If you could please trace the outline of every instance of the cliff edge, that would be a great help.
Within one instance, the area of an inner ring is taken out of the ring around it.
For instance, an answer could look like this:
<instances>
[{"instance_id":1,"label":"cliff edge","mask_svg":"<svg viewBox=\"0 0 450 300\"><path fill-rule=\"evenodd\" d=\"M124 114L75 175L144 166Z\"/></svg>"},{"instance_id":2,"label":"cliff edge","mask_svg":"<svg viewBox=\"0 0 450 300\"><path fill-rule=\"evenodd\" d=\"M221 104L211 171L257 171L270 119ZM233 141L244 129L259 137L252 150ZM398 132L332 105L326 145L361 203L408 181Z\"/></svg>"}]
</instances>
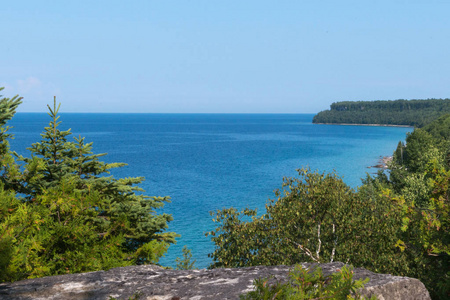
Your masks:
<instances>
[{"instance_id":1,"label":"cliff edge","mask_svg":"<svg viewBox=\"0 0 450 300\"><path fill-rule=\"evenodd\" d=\"M232 269L192 270L185 271L175 270L167 270L157 266L147 265L118 268L103 271L47 277L0 284L0 299L28 300L33 299L98 299L105 300L111 297L118 299L125 299L138 293L141 299L151 300L162 299L176 300L181 299L190 299L194 300L207 299L239 299L239 295L249 291L253 288L253 280L256 278L273 276L273 280L286 281L291 266L262 266ZM375 295L381 300L397 299L420 300L430 299L429 293L421 282L417 279L381 274L377 274L361 268L354 268L354 279L371 278L361 293L368 296ZM324 274L331 274L345 264L339 263L320 264ZM304 263L302 267L314 267L318 264Z\"/></svg>"}]
</instances>

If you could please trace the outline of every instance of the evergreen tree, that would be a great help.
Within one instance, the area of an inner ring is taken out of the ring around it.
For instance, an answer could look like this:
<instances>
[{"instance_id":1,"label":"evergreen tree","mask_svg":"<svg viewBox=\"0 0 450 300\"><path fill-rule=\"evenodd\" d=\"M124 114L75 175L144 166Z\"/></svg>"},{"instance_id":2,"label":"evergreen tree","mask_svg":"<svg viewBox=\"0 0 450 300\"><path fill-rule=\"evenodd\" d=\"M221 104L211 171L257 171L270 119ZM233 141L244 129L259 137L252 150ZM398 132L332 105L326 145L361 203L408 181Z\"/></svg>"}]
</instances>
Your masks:
<instances>
[{"instance_id":1,"label":"evergreen tree","mask_svg":"<svg viewBox=\"0 0 450 300\"><path fill-rule=\"evenodd\" d=\"M42 141L34 144L29 149L32 154L32 158L21 158L26 163L25 167L33 177L28 179L28 194L32 196L40 193L51 187L60 185L63 179L69 179L74 183L75 189L79 190L84 194L92 190L98 191L105 200L109 202L108 206L98 212L105 226L111 226L111 223L123 222L120 232L126 235L127 242L122 245L130 251L135 251L144 244L154 240L169 243L174 243L176 234L161 232L167 228L167 223L171 221L172 217L166 214L157 215L155 210L163 207L164 203L169 201L169 197L149 197L141 194L145 191L137 186L145 179L141 177L116 179L108 173L113 168L125 166L125 163L106 163L99 161L99 158L107 154L92 154L92 143L85 143L83 137L75 138L75 142L67 141L67 137L71 134L70 130L62 131L58 128L60 124L58 115L59 107L54 99L53 108L49 107L49 115L51 119L49 125L42 134ZM143 263L146 259L139 259ZM101 176L105 174L110 176Z\"/></svg>"},{"instance_id":2,"label":"evergreen tree","mask_svg":"<svg viewBox=\"0 0 450 300\"><path fill-rule=\"evenodd\" d=\"M10 150L9 143L9 139L14 137L7 132L12 128L5 124L13 117L15 113L17 108L21 103L22 98L17 95L12 98L5 98L0 95L0 179L6 189L18 189L18 184L19 178L21 174L12 154ZM0 92L5 88L0 87Z\"/></svg>"},{"instance_id":3,"label":"evergreen tree","mask_svg":"<svg viewBox=\"0 0 450 300\"><path fill-rule=\"evenodd\" d=\"M29 149L31 153L31 158L19 157L23 167L3 168L2 177L3 181L0 185L0 249L2 253L0 257L0 280L12 280L68 273L91 271L135 264L157 263L170 244L175 242L176 233L164 232L172 218L169 214L157 214L156 210L169 201L169 197L150 197L143 194L143 190L138 185L145 179L141 177L133 178L115 178L108 173L111 168L125 166L122 162L109 164L99 160L104 154L92 154L92 143L86 143L81 136L69 142L70 130L60 130L59 107L54 99L53 107L49 107L50 124L43 130L41 141L33 144ZM0 114L6 120L11 118L18 103L14 102L4 115ZM8 147L1 158L5 161L12 158ZM0 105L7 107L9 99L2 99ZM7 184L15 189L5 189ZM10 185L12 177L16 181Z\"/></svg>"}]
</instances>

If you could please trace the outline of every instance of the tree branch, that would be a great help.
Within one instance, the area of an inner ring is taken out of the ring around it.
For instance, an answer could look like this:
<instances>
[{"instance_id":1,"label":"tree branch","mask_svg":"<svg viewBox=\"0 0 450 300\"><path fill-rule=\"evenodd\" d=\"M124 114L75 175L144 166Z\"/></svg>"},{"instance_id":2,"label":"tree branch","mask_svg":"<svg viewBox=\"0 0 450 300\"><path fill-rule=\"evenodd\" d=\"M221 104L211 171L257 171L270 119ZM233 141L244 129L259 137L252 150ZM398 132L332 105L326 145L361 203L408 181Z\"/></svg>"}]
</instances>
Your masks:
<instances>
[{"instance_id":1,"label":"tree branch","mask_svg":"<svg viewBox=\"0 0 450 300\"><path fill-rule=\"evenodd\" d=\"M316 252L317 258L318 261L320 258L321 243L322 244L320 237L320 233L321 225L319 222L318 227L318 234L317 232L318 240L318 247Z\"/></svg>"}]
</instances>

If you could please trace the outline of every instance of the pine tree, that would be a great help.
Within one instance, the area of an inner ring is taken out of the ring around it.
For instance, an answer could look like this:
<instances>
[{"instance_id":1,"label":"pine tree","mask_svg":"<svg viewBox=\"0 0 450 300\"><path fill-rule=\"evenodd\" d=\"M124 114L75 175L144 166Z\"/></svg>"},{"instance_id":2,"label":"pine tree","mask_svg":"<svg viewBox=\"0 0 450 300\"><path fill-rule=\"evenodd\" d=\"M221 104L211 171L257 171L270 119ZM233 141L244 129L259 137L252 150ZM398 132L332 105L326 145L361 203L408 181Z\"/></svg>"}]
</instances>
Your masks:
<instances>
[{"instance_id":1,"label":"pine tree","mask_svg":"<svg viewBox=\"0 0 450 300\"><path fill-rule=\"evenodd\" d=\"M34 174L35 179L29 178L28 183L30 195L35 195L53 186L59 185L63 178L74 178L76 189L86 193L92 190L100 192L102 196L109 201L110 205L99 213L105 220L115 221L127 218L123 227L128 241L125 246L131 250L135 250L143 244L155 239L173 244L176 235L171 233L161 234L167 227L167 223L173 219L168 214L156 215L155 210L163 207L165 203L169 201L169 197L149 197L141 194L145 191L138 186L145 179L141 177L116 179L108 173L110 169L125 166L125 163L106 163L99 161L99 158L107 154L92 154L92 143L85 143L84 138L75 138L75 142L66 140L71 134L70 130L62 131L58 128L60 124L58 114L60 105L56 106L56 98L52 107L48 107L51 121L42 134L42 141L34 144L29 149L32 154L32 158L22 158L29 172Z\"/></svg>"},{"instance_id":2,"label":"pine tree","mask_svg":"<svg viewBox=\"0 0 450 300\"><path fill-rule=\"evenodd\" d=\"M19 157L23 169L3 169L2 178L9 178L13 175L11 171L18 171L20 176L16 176L16 190L1 199L1 205L7 209L0 210L0 249L9 249L0 256L0 273L4 274L0 280L12 280L68 273L91 271L135 264L157 263L170 244L175 242L176 233L164 232L172 218L169 214L157 214L156 210L169 201L169 197L150 197L143 194L144 190L138 186L145 178L115 178L109 173L110 169L123 166L123 163L106 163L99 160L104 154L93 154L92 143L86 143L84 138L79 137L69 142L70 130L60 130L59 107L54 99L53 107L49 107L50 122L41 135L42 140L30 146L31 158ZM0 196L7 192L0 182ZM6 153L12 157L8 147Z\"/></svg>"},{"instance_id":3,"label":"pine tree","mask_svg":"<svg viewBox=\"0 0 450 300\"><path fill-rule=\"evenodd\" d=\"M28 194L35 195L40 193L44 190L59 184L65 176L69 176L72 172L70 163L68 163L74 155L74 150L73 143L67 141L67 136L71 135L70 129L65 131L58 130L60 123L58 114L60 105L56 106L56 100L54 97L54 103L53 108L48 106L51 121L48 126L43 129L45 130L41 135L43 141L32 144L30 148L26 148L33 154L31 158L21 158L27 165L29 172L34 176L39 176L39 180L28 179Z\"/></svg>"},{"instance_id":4,"label":"pine tree","mask_svg":"<svg viewBox=\"0 0 450 300\"><path fill-rule=\"evenodd\" d=\"M0 180L4 185L6 189L18 189L18 180L21 175L18 167L10 150L9 143L9 139L14 137L7 132L12 128L5 125L14 115L18 106L22 103L22 98L17 95L12 98L5 98L0 95ZM0 92L5 88L0 87Z\"/></svg>"}]
</instances>

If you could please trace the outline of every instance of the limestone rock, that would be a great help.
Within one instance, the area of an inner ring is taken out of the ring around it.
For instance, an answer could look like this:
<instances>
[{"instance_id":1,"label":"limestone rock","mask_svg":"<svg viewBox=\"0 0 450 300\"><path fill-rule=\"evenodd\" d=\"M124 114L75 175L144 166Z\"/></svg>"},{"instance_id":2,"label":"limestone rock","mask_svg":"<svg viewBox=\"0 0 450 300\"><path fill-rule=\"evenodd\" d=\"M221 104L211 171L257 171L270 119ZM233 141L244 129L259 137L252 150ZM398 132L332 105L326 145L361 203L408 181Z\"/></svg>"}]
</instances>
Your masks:
<instances>
[{"instance_id":1,"label":"limestone rock","mask_svg":"<svg viewBox=\"0 0 450 300\"><path fill-rule=\"evenodd\" d=\"M141 294L139 299L153 300L166 299L170 300L187 299L195 300L206 299L239 299L239 295L249 291L253 288L253 280L256 278L273 276L273 280L286 281L291 266L263 266L231 269L195 270L184 271L174 270L167 270L160 267L149 265L118 268L103 271L55 276L0 284L0 299L28 300L33 299L63 299L67 300L76 299L98 299L105 300L111 297L118 299L127 299L137 293ZM397 299L420 300L430 299L429 293L419 280L410 278L374 273L357 267L354 271L354 280L369 277L370 281L361 292L365 295L376 295L381 300ZM329 274L335 272L345 264L342 263L320 264L324 274ZM303 263L303 267L315 267L315 264Z\"/></svg>"}]
</instances>

